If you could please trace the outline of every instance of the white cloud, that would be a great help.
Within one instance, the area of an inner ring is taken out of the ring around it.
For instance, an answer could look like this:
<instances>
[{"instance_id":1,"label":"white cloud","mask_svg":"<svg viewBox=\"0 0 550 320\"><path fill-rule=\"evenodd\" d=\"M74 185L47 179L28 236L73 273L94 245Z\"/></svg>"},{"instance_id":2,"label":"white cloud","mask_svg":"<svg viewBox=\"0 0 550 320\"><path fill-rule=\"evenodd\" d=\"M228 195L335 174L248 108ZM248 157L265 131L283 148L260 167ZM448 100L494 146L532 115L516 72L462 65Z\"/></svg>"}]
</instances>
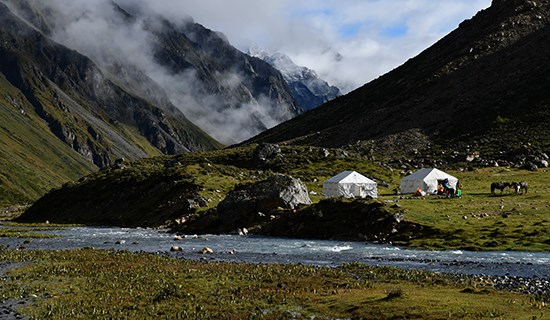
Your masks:
<instances>
[{"instance_id":1,"label":"white cloud","mask_svg":"<svg viewBox=\"0 0 550 320\"><path fill-rule=\"evenodd\" d=\"M139 1L146 3L156 12L175 19L183 15L192 16L196 21L211 29L221 31L227 35L231 43L243 50L253 42L271 51L280 51L287 54L296 62L316 70L320 75L333 84L339 85L346 92L359 86L396 67L417 54L457 27L460 22L471 17L480 10L489 6L492 0L448 0L444 1L424 0L304 0L296 1L286 0L268 1L246 0L205 0L200 2L193 0L123 0L132 2ZM339 62L334 58L338 53L343 57Z\"/></svg>"}]
</instances>

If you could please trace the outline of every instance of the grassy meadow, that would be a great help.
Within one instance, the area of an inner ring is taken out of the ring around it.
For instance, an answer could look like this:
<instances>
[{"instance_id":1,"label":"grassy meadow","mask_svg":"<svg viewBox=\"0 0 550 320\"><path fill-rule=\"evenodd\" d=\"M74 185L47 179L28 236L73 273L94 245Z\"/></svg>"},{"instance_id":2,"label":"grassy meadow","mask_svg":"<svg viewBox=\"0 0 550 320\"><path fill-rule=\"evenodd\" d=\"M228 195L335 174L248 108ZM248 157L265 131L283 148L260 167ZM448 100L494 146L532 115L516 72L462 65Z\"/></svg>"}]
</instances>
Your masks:
<instances>
[{"instance_id":1,"label":"grassy meadow","mask_svg":"<svg viewBox=\"0 0 550 320\"><path fill-rule=\"evenodd\" d=\"M22 299L28 302L18 310L32 319L275 319L525 319L545 319L550 313L546 306L547 297L535 297L517 293L495 291L490 284L473 277L453 276L385 267L371 267L358 264L349 264L338 268L316 267L293 265L218 263L182 260L149 254L135 254L124 251L83 249L71 251L17 251L1 249L0 256L1 261L24 262L7 273L8 277L1 282L0 291L3 300Z\"/></svg>"},{"instance_id":2,"label":"grassy meadow","mask_svg":"<svg viewBox=\"0 0 550 320\"><path fill-rule=\"evenodd\" d=\"M477 278L352 264L334 268L314 267L299 265L273 265L187 261L157 255L87 249L64 251L31 251L0 248L0 262L17 264L0 284L2 300L27 301L18 311L32 319L218 319L460 319L547 319L550 315L548 308L549 297L496 291L491 283ZM275 172L288 174L305 181L314 203L322 199L322 181L344 170L354 170L389 185L379 187L380 197L377 201L386 202L388 206L398 206L406 220L430 227L432 234L412 235L410 240L394 244L426 249L507 250L550 251L550 195L548 170L530 171L506 168L482 168L469 171L445 170L460 179L464 187L462 199L448 199L435 196L418 197L394 195L392 190L398 186L402 173L352 153L344 156L332 149L327 157L318 147L283 147L284 157L260 169L250 161L253 148L247 147L169 157L150 158L127 164L130 168L102 170L69 186L102 184L103 188L89 188L104 193L96 196L102 197L118 188L165 179L188 181L201 187L199 192L207 201L207 206L193 213L199 214L217 205L236 184L261 180ZM512 182L526 180L530 186L527 195L516 195L509 190L490 195L490 183L497 181ZM0 237L40 237L41 224L25 231L14 222L0 229Z\"/></svg>"},{"instance_id":3,"label":"grassy meadow","mask_svg":"<svg viewBox=\"0 0 550 320\"><path fill-rule=\"evenodd\" d=\"M416 248L435 249L550 251L550 194L550 170L542 169L534 172L503 167L489 168L474 168L470 170L444 170L460 179L463 186L463 196L458 199L448 199L436 196L416 197L408 195L396 196L393 191L397 187L404 172L390 168L382 162L369 160L356 152L300 146L281 146L282 156L265 165L259 165L253 161L254 145L209 152L184 154L173 157L155 157L127 163L125 168L107 168L66 186L53 203L45 202L38 212L40 218L46 210L51 212L42 221L59 217L71 223L83 223L74 220L76 210L94 224L109 224L115 215L118 222L128 222L134 225L140 222L151 221L156 224L142 226L156 226L164 224L171 216L186 215L199 216L217 205L237 184L259 181L274 173L283 173L302 180L310 192L310 197L315 204L323 199L322 190L323 181L344 170L354 170L379 182L379 200L390 206L398 206L406 220L428 227L434 232L412 235L408 241L400 241L394 244ZM516 195L510 188L494 195L490 193L490 184L497 181L512 182L526 181L530 184L528 194ZM190 188L196 191L205 200L206 206L185 211L183 206L179 210L181 195ZM113 195L120 195L115 204L111 204ZM162 203L171 203L173 208ZM82 202L84 193L86 201Z\"/></svg>"},{"instance_id":4,"label":"grassy meadow","mask_svg":"<svg viewBox=\"0 0 550 320\"><path fill-rule=\"evenodd\" d=\"M310 147L282 147L285 156L284 161L279 161L265 170L252 169L250 164L246 162L251 152L250 148L238 148L209 153L208 163L191 163L183 170L195 177L199 184L205 186L200 193L209 200L207 209L215 207L236 184L262 179L272 172L281 172L300 179L307 185L313 203L323 199L322 190L323 181L344 170L354 170L372 179L387 183L388 187L379 186L380 201L385 201L391 206L396 204L402 208L405 219L433 228L436 232L427 236L414 236L408 241L395 244L416 248L440 250L444 249L550 251L550 170L544 169L533 172L524 170L501 167L476 169L463 171L442 169L460 179L463 186L463 194L462 198L450 199L436 196L416 197L409 195L396 196L392 190L398 187L402 175L396 170L390 170L379 163L365 160L361 156L351 153L345 157L340 156L337 151L329 149L331 156L323 157L319 149ZM499 190L493 195L490 191L490 184L497 181L510 182L528 181L529 185L528 193L517 195L510 189L505 189L502 195Z\"/></svg>"},{"instance_id":5,"label":"grassy meadow","mask_svg":"<svg viewBox=\"0 0 550 320\"><path fill-rule=\"evenodd\" d=\"M429 238L413 239L406 245L413 247L435 249L503 250L538 251L550 251L550 184L550 172L542 170L535 172L505 168L484 168L469 172L447 171L459 178L463 186L463 196L459 199L448 199L435 196L398 198L387 194L382 199L398 200L405 212L405 218L437 229L441 232ZM526 181L530 184L527 194L517 195L510 189L505 189L502 194L498 190L494 195L490 193L490 184L497 181L512 182Z\"/></svg>"}]
</instances>

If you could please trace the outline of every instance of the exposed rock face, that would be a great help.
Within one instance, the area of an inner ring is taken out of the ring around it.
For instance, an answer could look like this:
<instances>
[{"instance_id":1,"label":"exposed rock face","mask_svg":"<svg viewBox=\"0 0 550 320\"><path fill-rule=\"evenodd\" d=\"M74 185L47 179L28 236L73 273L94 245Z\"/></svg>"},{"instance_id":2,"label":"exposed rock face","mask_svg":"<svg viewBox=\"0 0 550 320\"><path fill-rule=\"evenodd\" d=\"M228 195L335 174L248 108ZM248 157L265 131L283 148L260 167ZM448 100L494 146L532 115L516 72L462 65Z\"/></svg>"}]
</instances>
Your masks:
<instances>
[{"instance_id":1,"label":"exposed rock face","mask_svg":"<svg viewBox=\"0 0 550 320\"><path fill-rule=\"evenodd\" d=\"M101 168L110 164L117 158L124 156L133 159L147 156L155 149L166 154L171 154L197 150L216 149L221 145L187 120L184 115L165 99L163 103L148 101L133 92L128 83L114 76L123 72L107 73L89 58L54 41L32 27L18 15L12 12L13 8L0 3L0 18L3 22L0 26L0 71L6 79L10 87L15 89L23 99L22 104L28 112L41 118L55 136L86 159ZM140 79L144 82L151 82L151 79ZM35 12L24 11L30 16ZM158 96L162 96L163 92L159 89Z\"/></svg>"},{"instance_id":2,"label":"exposed rock face","mask_svg":"<svg viewBox=\"0 0 550 320\"><path fill-rule=\"evenodd\" d=\"M304 183L297 179L281 174L276 174L271 177L257 183L237 186L234 190L230 192L224 200L220 202L217 208L218 214L225 228L232 229L239 227L248 226L258 221L265 220L265 215L270 214L275 210L279 208L288 209L294 209L301 205L306 205L311 204L307 189Z\"/></svg>"},{"instance_id":3,"label":"exposed rock face","mask_svg":"<svg viewBox=\"0 0 550 320\"><path fill-rule=\"evenodd\" d=\"M192 120L200 122L205 117L211 120L211 129L204 129L226 144L239 142L274 125L292 118L302 113L303 109L297 104L288 86L280 72L263 60L249 56L234 48L221 33L210 30L199 24L190 22L180 27L164 21L161 28L151 28L157 38L155 46L155 55L158 62L178 74L193 74L193 90L185 87L179 88L181 92L192 97L201 108L193 111L190 116ZM212 114L229 115L216 118L212 118ZM237 118L243 118L236 122L231 122ZM219 127L217 131L212 127Z\"/></svg>"}]
</instances>

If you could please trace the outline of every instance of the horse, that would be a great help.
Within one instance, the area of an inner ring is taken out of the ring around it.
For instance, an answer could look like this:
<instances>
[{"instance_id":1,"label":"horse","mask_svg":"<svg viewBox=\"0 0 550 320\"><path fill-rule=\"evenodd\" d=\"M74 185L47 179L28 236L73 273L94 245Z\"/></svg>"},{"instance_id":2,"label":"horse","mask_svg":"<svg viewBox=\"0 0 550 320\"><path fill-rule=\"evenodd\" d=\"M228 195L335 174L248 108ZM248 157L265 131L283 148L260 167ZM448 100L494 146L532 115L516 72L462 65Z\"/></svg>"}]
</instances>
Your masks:
<instances>
[{"instance_id":1,"label":"horse","mask_svg":"<svg viewBox=\"0 0 550 320\"><path fill-rule=\"evenodd\" d=\"M491 194L495 194L495 190L499 188L501 195L503 191L506 187L512 187L512 185L510 183L506 182L493 182L491 185Z\"/></svg>"},{"instance_id":2,"label":"horse","mask_svg":"<svg viewBox=\"0 0 550 320\"><path fill-rule=\"evenodd\" d=\"M511 188L512 188L515 190L516 194L520 194L520 190L521 192L521 194L526 194L528 190L528 184L526 181L522 181L520 182L514 182L511 184Z\"/></svg>"}]
</instances>

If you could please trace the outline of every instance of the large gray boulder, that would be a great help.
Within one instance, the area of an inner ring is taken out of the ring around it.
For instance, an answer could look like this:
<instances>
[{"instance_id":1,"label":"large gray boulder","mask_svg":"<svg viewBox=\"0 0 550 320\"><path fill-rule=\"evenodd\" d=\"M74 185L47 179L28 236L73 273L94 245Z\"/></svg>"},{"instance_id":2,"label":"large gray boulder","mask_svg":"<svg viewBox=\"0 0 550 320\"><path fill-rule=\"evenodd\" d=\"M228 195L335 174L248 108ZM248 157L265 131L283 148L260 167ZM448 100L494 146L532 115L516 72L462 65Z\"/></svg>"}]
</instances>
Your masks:
<instances>
[{"instance_id":1,"label":"large gray boulder","mask_svg":"<svg viewBox=\"0 0 550 320\"><path fill-rule=\"evenodd\" d=\"M278 208L289 209L294 209L301 205L308 205L312 203L305 185L301 180L286 175L276 174L265 180L251 184L240 185L228 193L227 197L219 203L217 210L221 221L225 227L232 228L249 226L266 219L277 211Z\"/></svg>"}]
</instances>

